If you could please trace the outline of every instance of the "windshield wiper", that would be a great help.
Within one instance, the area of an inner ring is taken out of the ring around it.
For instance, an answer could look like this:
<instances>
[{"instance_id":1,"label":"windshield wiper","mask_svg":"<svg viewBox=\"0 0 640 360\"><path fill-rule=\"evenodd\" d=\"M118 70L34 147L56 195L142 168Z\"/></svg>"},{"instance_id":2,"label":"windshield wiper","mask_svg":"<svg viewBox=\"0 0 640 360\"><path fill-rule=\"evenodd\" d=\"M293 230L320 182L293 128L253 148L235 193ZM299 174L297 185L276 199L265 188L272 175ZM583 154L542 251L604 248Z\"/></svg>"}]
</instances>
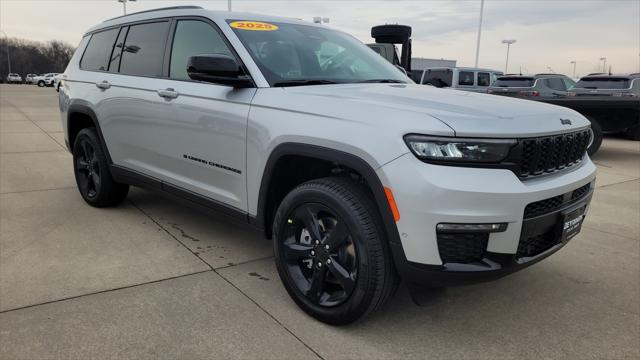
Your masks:
<instances>
[{"instance_id":1,"label":"windshield wiper","mask_svg":"<svg viewBox=\"0 0 640 360\"><path fill-rule=\"evenodd\" d=\"M295 79L293 80L287 80L276 82L271 86L276 87L301 86L310 85L336 84L338 83L330 80L316 79Z\"/></svg>"},{"instance_id":2,"label":"windshield wiper","mask_svg":"<svg viewBox=\"0 0 640 360\"><path fill-rule=\"evenodd\" d=\"M356 83L406 83L405 81L394 79L371 79L367 80L359 81Z\"/></svg>"}]
</instances>

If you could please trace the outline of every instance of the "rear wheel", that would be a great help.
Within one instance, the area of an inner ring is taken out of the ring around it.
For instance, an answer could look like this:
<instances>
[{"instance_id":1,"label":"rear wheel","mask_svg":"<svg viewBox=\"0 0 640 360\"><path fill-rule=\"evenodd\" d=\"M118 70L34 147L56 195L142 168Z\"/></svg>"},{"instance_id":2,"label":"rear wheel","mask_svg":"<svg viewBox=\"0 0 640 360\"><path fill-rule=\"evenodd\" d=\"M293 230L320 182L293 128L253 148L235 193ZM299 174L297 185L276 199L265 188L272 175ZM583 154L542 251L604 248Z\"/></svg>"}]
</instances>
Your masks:
<instances>
[{"instance_id":1,"label":"rear wheel","mask_svg":"<svg viewBox=\"0 0 640 360\"><path fill-rule=\"evenodd\" d=\"M591 123L591 128L593 135L592 140L590 145L587 149L589 156L593 156L597 152L601 145L603 140L603 135L602 130L598 122L592 117L587 116L588 119Z\"/></svg>"},{"instance_id":2,"label":"rear wheel","mask_svg":"<svg viewBox=\"0 0 640 360\"><path fill-rule=\"evenodd\" d=\"M45 85L44 81L40 80L40 82L39 80L37 84L38 86L39 87L44 87Z\"/></svg>"},{"instance_id":3,"label":"rear wheel","mask_svg":"<svg viewBox=\"0 0 640 360\"><path fill-rule=\"evenodd\" d=\"M274 221L274 250L278 272L288 293L303 310L320 321L332 324L345 324L355 321L382 306L395 290L398 281L377 211L368 194L358 185L350 180L339 178L326 178L307 182L292 190L279 205Z\"/></svg>"},{"instance_id":4,"label":"rear wheel","mask_svg":"<svg viewBox=\"0 0 640 360\"><path fill-rule=\"evenodd\" d=\"M98 137L95 128L87 128L80 131L75 139L73 148L74 170L77 186L82 197L90 205L96 207L103 207L114 206L120 203L126 198L129 187L128 185L116 183L111 176L108 166L108 161L102 148Z\"/></svg>"}]
</instances>

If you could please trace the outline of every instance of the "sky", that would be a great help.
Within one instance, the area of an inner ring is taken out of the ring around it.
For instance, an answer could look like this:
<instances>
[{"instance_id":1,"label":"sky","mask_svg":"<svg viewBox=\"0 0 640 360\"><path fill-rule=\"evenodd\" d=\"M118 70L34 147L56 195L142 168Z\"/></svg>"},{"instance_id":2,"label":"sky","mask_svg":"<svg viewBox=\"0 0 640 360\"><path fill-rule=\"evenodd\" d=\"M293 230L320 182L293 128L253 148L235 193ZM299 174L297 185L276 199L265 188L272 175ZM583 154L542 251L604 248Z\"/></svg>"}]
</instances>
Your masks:
<instances>
[{"instance_id":1,"label":"sky","mask_svg":"<svg viewBox=\"0 0 640 360\"><path fill-rule=\"evenodd\" d=\"M501 70L505 68L506 46L500 42L504 39L516 39L516 43L511 46L508 72L538 73L550 71L572 75L573 69L572 61L576 61L576 76L602 70L603 62L599 58L606 57L607 71L610 65L614 73L640 72L640 0L485 0L479 66ZM460 66L474 66L480 6L480 0L451 0L447 1L423 0L406 1L334 0L297 0L281 1L259 0L232 0L233 10L297 18L310 21L316 16L329 17L330 23L326 25L350 33L364 42L371 42L370 27L381 24L405 24L413 27L413 57L455 59ZM122 15L123 5L114 0L0 0L0 29L9 36L41 41L56 39L76 45L89 27L106 19ZM227 10L227 0L138 0L127 5L129 12L176 5L198 5L210 10Z\"/></svg>"}]
</instances>

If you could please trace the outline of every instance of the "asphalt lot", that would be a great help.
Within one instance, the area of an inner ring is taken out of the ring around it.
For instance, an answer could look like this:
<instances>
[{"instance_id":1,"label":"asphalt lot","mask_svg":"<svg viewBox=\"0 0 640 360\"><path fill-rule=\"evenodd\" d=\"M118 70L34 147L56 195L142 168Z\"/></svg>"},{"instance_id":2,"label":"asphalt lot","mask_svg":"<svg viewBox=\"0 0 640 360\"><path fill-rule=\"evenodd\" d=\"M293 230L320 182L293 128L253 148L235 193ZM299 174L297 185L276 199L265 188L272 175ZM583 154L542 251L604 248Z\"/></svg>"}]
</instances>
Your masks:
<instances>
[{"instance_id":1,"label":"asphalt lot","mask_svg":"<svg viewBox=\"0 0 640 360\"><path fill-rule=\"evenodd\" d=\"M449 289L426 307L415 306L403 286L387 308L362 322L342 328L321 324L299 310L283 289L272 261L270 244L260 233L218 220L155 193L133 188L127 202L114 209L94 209L85 204L76 190L70 154L66 150L57 108L57 93L51 88L0 84L0 359L174 358L297 358L352 359L414 358L497 359L509 358L640 359L640 143L609 137L594 158L599 168L596 193L581 234L557 254L526 270L491 283Z\"/></svg>"}]
</instances>

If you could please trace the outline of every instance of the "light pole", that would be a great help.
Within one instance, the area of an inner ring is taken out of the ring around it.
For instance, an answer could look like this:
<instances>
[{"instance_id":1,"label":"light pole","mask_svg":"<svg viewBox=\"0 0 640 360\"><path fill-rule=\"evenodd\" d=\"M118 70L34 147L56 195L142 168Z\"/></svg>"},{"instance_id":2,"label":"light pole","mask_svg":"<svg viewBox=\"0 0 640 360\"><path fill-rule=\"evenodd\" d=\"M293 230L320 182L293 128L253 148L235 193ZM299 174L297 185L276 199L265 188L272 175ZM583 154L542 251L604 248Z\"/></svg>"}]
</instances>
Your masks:
<instances>
[{"instance_id":1,"label":"light pole","mask_svg":"<svg viewBox=\"0 0 640 360\"><path fill-rule=\"evenodd\" d=\"M127 2L134 2L137 0L119 0L117 1L123 4L123 9L124 15L128 15L127 14L126 6Z\"/></svg>"},{"instance_id":2,"label":"light pole","mask_svg":"<svg viewBox=\"0 0 640 360\"><path fill-rule=\"evenodd\" d=\"M576 61L572 61L569 63L573 65L573 79L577 78L576 77L576 66L577 62Z\"/></svg>"},{"instance_id":3,"label":"light pole","mask_svg":"<svg viewBox=\"0 0 640 360\"><path fill-rule=\"evenodd\" d=\"M8 68L8 72L10 73L12 72L11 65L10 53L9 40L7 35L4 31L0 30L4 35L6 40L7 56Z\"/></svg>"},{"instance_id":4,"label":"light pole","mask_svg":"<svg viewBox=\"0 0 640 360\"><path fill-rule=\"evenodd\" d=\"M607 61L606 57L602 57L598 60L603 61L603 65L602 70L603 68L602 72L605 73L606 71L606 59Z\"/></svg>"},{"instance_id":5,"label":"light pole","mask_svg":"<svg viewBox=\"0 0 640 360\"><path fill-rule=\"evenodd\" d=\"M231 12L232 10L232 0L228 0L228 11Z\"/></svg>"},{"instance_id":6,"label":"light pole","mask_svg":"<svg viewBox=\"0 0 640 360\"><path fill-rule=\"evenodd\" d=\"M509 73L508 72L509 53L510 49L510 45L516 43L516 41L515 39L512 39L508 40L502 40L502 42L503 44L507 44L506 63L505 66L505 74Z\"/></svg>"},{"instance_id":7,"label":"light pole","mask_svg":"<svg viewBox=\"0 0 640 360\"><path fill-rule=\"evenodd\" d=\"M484 0L481 0L480 9L479 23L478 28L477 39L476 52L475 61L475 65L476 69L478 67L479 59L480 44L481 38L481 32L482 28L483 16Z\"/></svg>"}]
</instances>

